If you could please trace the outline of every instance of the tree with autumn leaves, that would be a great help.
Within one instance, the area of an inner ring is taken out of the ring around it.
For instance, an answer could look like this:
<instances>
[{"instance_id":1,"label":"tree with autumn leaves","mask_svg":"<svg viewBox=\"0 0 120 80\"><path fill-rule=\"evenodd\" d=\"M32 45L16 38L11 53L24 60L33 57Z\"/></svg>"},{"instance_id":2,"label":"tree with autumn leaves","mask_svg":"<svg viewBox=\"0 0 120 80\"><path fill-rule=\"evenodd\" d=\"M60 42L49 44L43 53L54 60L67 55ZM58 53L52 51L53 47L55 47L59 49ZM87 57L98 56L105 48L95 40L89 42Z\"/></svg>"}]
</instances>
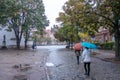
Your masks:
<instances>
[{"instance_id":1,"label":"tree with autumn leaves","mask_svg":"<svg viewBox=\"0 0 120 80\"><path fill-rule=\"evenodd\" d=\"M95 35L98 31L98 30L101 26L107 29L109 29L109 30L112 36L113 34L115 38L115 57L118 59L120 59L120 13L119 15L120 9L120 0L68 0L63 6L63 11L65 12L61 12L60 11L59 16L56 20L61 23L63 27L69 22L69 24L70 24L72 25L67 27L73 27L77 29L76 31L82 33L88 33L90 35ZM69 34L64 34L64 36L65 36Z\"/></svg>"},{"instance_id":2,"label":"tree with autumn leaves","mask_svg":"<svg viewBox=\"0 0 120 80\"><path fill-rule=\"evenodd\" d=\"M43 29L45 29L45 26L49 24L49 21L48 21L46 16L44 12L45 12L44 5L42 1L43 0L1 0L0 3L0 24L4 25L2 26L6 26L10 29L7 30L9 31L13 30L15 34L16 39L16 43L18 50L20 47L20 45L22 37L24 34L25 42L25 48L27 48L27 42L29 39L31 30L33 29L37 29L38 32L42 34Z\"/></svg>"}]
</instances>

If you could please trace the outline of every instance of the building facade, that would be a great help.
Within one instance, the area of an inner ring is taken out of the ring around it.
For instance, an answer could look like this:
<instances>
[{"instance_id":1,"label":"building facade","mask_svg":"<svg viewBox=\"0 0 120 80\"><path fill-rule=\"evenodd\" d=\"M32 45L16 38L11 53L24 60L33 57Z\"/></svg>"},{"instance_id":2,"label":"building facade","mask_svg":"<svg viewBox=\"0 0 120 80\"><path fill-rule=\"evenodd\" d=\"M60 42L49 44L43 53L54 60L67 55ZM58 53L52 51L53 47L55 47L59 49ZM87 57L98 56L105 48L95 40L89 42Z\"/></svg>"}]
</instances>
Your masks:
<instances>
[{"instance_id":1,"label":"building facade","mask_svg":"<svg viewBox=\"0 0 120 80\"><path fill-rule=\"evenodd\" d=\"M5 28L1 28L0 33L0 48L5 45L7 45L5 46L9 48L10 47L16 46L16 40L14 31L9 31L5 30L8 28L6 26ZM25 40L23 36L22 35L21 44L19 45L24 46L24 40ZM29 40L28 45L31 45L33 43L30 41ZM2 43L5 41L5 44Z\"/></svg>"},{"instance_id":2,"label":"building facade","mask_svg":"<svg viewBox=\"0 0 120 80\"><path fill-rule=\"evenodd\" d=\"M114 41L114 36L110 34L110 33L108 29L103 29L99 30L99 31L95 36L95 40L101 43L109 42L110 41Z\"/></svg>"}]
</instances>

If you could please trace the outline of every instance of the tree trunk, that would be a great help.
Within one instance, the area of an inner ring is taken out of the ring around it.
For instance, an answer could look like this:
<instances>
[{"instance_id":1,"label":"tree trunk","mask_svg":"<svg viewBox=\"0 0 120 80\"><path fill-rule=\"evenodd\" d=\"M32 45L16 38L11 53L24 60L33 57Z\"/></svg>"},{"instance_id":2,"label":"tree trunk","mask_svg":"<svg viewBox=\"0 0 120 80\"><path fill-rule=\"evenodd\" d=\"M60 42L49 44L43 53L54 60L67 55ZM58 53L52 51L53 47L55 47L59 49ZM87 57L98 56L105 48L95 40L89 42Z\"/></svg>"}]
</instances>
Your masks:
<instances>
[{"instance_id":1,"label":"tree trunk","mask_svg":"<svg viewBox=\"0 0 120 80\"><path fill-rule=\"evenodd\" d=\"M119 30L115 35L115 58L119 60L120 60L120 37Z\"/></svg>"},{"instance_id":2,"label":"tree trunk","mask_svg":"<svg viewBox=\"0 0 120 80\"><path fill-rule=\"evenodd\" d=\"M16 42L17 46L17 49L20 49L20 40L18 38Z\"/></svg>"},{"instance_id":3,"label":"tree trunk","mask_svg":"<svg viewBox=\"0 0 120 80\"><path fill-rule=\"evenodd\" d=\"M27 45L29 37L30 37L30 31L26 31L25 34L25 42L24 40L25 44L24 42L24 48L27 49L29 47Z\"/></svg>"},{"instance_id":4,"label":"tree trunk","mask_svg":"<svg viewBox=\"0 0 120 80\"><path fill-rule=\"evenodd\" d=\"M27 45L27 41L29 40L25 39L25 46L24 44L25 48L26 50L28 46Z\"/></svg>"}]
</instances>

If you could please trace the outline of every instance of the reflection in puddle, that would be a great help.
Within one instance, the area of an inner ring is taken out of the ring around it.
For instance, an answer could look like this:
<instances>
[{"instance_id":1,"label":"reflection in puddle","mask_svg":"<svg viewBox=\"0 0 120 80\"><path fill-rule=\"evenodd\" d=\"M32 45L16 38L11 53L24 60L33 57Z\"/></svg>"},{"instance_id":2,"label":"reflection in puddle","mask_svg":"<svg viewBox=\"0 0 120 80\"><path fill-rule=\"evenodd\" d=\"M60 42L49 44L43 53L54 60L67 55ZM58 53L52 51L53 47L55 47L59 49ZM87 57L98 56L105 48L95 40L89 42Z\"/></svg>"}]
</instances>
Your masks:
<instances>
[{"instance_id":1,"label":"reflection in puddle","mask_svg":"<svg viewBox=\"0 0 120 80\"><path fill-rule=\"evenodd\" d=\"M47 62L46 65L47 66L52 67L50 66L54 66L54 64L52 63Z\"/></svg>"},{"instance_id":2,"label":"reflection in puddle","mask_svg":"<svg viewBox=\"0 0 120 80\"><path fill-rule=\"evenodd\" d=\"M29 71L27 70L32 69L32 66L30 64L16 64L12 67L15 69L22 71Z\"/></svg>"},{"instance_id":3,"label":"reflection in puddle","mask_svg":"<svg viewBox=\"0 0 120 80\"><path fill-rule=\"evenodd\" d=\"M38 64L41 64L41 62L35 62L36 66Z\"/></svg>"},{"instance_id":4,"label":"reflection in puddle","mask_svg":"<svg viewBox=\"0 0 120 80\"><path fill-rule=\"evenodd\" d=\"M18 74L14 76L13 79L14 80L28 80L26 75Z\"/></svg>"}]
</instances>

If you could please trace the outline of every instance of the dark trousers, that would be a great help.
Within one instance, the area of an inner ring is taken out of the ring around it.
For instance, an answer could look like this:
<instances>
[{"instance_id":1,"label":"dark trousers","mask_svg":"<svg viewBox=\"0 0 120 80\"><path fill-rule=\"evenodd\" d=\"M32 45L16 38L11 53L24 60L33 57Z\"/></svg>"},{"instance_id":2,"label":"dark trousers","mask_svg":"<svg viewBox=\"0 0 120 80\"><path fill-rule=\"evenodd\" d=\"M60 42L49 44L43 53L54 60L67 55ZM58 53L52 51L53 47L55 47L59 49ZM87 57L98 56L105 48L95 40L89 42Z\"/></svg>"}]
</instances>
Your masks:
<instances>
[{"instance_id":1,"label":"dark trousers","mask_svg":"<svg viewBox=\"0 0 120 80\"><path fill-rule=\"evenodd\" d=\"M89 77L90 73L90 62L84 62L85 75L88 75Z\"/></svg>"},{"instance_id":2,"label":"dark trousers","mask_svg":"<svg viewBox=\"0 0 120 80\"><path fill-rule=\"evenodd\" d=\"M79 64L79 62L80 50L75 50L75 52L77 60L77 64Z\"/></svg>"},{"instance_id":3,"label":"dark trousers","mask_svg":"<svg viewBox=\"0 0 120 80\"><path fill-rule=\"evenodd\" d=\"M79 56L76 56L77 60L77 64L79 64Z\"/></svg>"}]
</instances>

